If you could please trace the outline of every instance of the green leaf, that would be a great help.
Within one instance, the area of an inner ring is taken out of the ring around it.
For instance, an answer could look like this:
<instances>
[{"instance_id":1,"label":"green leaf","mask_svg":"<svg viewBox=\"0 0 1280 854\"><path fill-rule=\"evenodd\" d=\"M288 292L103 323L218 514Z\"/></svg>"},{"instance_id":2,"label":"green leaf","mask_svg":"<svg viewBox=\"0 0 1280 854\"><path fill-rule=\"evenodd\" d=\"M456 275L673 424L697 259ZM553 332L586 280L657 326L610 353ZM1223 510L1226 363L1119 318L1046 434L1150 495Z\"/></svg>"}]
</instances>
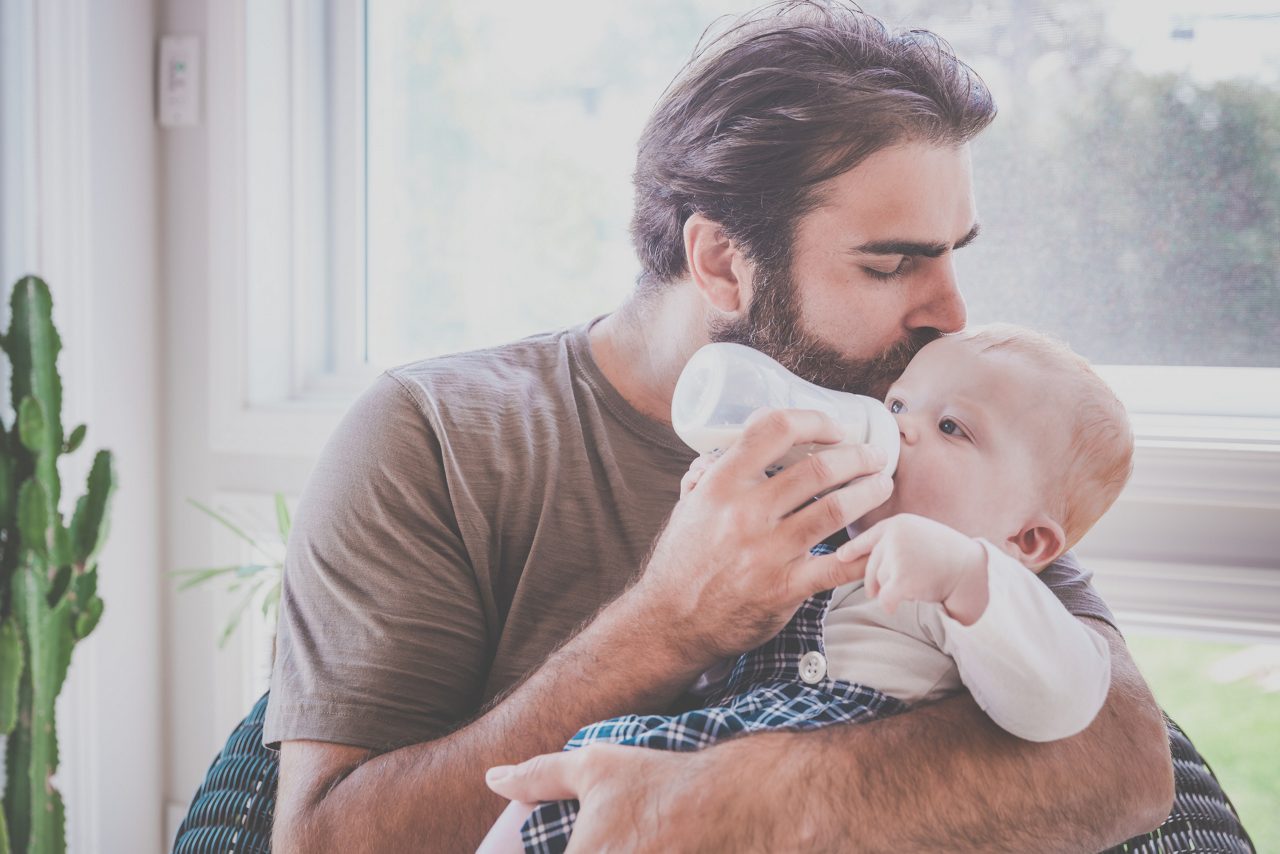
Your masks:
<instances>
[{"instance_id":1,"label":"green leaf","mask_svg":"<svg viewBox=\"0 0 1280 854\"><path fill-rule=\"evenodd\" d=\"M0 854L11 854L10 842L9 841L10 837L3 809L0 809Z\"/></svg>"},{"instance_id":2,"label":"green leaf","mask_svg":"<svg viewBox=\"0 0 1280 854\"><path fill-rule=\"evenodd\" d=\"M53 549L49 559L52 565L69 567L74 561L71 535L69 530L61 523L61 519L57 519L53 529Z\"/></svg>"},{"instance_id":3,"label":"green leaf","mask_svg":"<svg viewBox=\"0 0 1280 854\"><path fill-rule=\"evenodd\" d=\"M68 454L73 453L82 445L87 433L87 425L81 424L73 430L63 447L63 453Z\"/></svg>"},{"instance_id":4,"label":"green leaf","mask_svg":"<svg viewBox=\"0 0 1280 854\"><path fill-rule=\"evenodd\" d=\"M39 401L43 416L43 436L38 446L52 453L38 453L35 473L45 489L48 511L51 516L59 505L61 489L56 466L57 454L63 443L61 420L62 388L56 365L61 341L52 319L52 299L47 284L35 276L26 276L17 283L11 292L10 328L6 341L11 364L11 403L19 412L23 398L30 396Z\"/></svg>"},{"instance_id":5,"label":"green leaf","mask_svg":"<svg viewBox=\"0 0 1280 854\"><path fill-rule=\"evenodd\" d=\"M289 537L291 526L290 516L284 494L277 492L275 495L275 504L278 528L282 543L287 543Z\"/></svg>"},{"instance_id":6,"label":"green leaf","mask_svg":"<svg viewBox=\"0 0 1280 854\"><path fill-rule=\"evenodd\" d=\"M44 440L45 421L42 406L36 398L28 396L22 399L19 406L18 423L20 441L26 449L34 454L39 454L45 451L43 444Z\"/></svg>"},{"instance_id":7,"label":"green leaf","mask_svg":"<svg viewBox=\"0 0 1280 854\"><path fill-rule=\"evenodd\" d=\"M253 564L249 565L236 565L201 569L179 570L173 571L173 575L189 575L190 577L179 585L178 590L185 590L207 582L222 575L233 574L238 578L248 577L270 567L264 565Z\"/></svg>"},{"instance_id":8,"label":"green leaf","mask_svg":"<svg viewBox=\"0 0 1280 854\"><path fill-rule=\"evenodd\" d=\"M20 679L23 667L22 643L17 623L11 615L0 624L0 734L6 735L12 732L17 721Z\"/></svg>"},{"instance_id":9,"label":"green leaf","mask_svg":"<svg viewBox=\"0 0 1280 854\"><path fill-rule=\"evenodd\" d=\"M216 521L240 539L245 542L269 560L274 561L274 557L256 540L228 518L198 501L189 498L188 503L195 507Z\"/></svg>"},{"instance_id":10,"label":"green leaf","mask_svg":"<svg viewBox=\"0 0 1280 854\"><path fill-rule=\"evenodd\" d=\"M271 620L271 611L277 608L280 600L282 584L278 581L268 592L263 598L262 605L262 614L264 619Z\"/></svg>"},{"instance_id":11,"label":"green leaf","mask_svg":"<svg viewBox=\"0 0 1280 854\"><path fill-rule=\"evenodd\" d=\"M46 540L48 523L47 506L47 497L40 481L33 478L24 482L19 490L18 507L18 526L22 547L29 549L42 556L47 555L48 546Z\"/></svg>"},{"instance_id":12,"label":"green leaf","mask_svg":"<svg viewBox=\"0 0 1280 854\"><path fill-rule=\"evenodd\" d=\"M80 603L87 603L96 595L97 585L97 572L94 568L87 571L73 575L72 588L70 596L71 602L80 608Z\"/></svg>"},{"instance_id":13,"label":"green leaf","mask_svg":"<svg viewBox=\"0 0 1280 854\"><path fill-rule=\"evenodd\" d=\"M253 598L257 591L258 585L254 584L248 591L233 611L232 615L225 627L218 642L218 647L223 648L241 621L243 616L252 603Z\"/></svg>"},{"instance_id":14,"label":"green leaf","mask_svg":"<svg viewBox=\"0 0 1280 854\"><path fill-rule=\"evenodd\" d=\"M71 524L70 533L75 564L87 567L93 563L104 544L109 531L110 519L109 509L111 497L117 486L112 457L109 451L103 450L97 453L88 477L86 494L78 500Z\"/></svg>"},{"instance_id":15,"label":"green leaf","mask_svg":"<svg viewBox=\"0 0 1280 854\"><path fill-rule=\"evenodd\" d=\"M0 524L7 527L13 510L14 476L14 461L12 457L0 450ZM4 435L1 430L0 435Z\"/></svg>"},{"instance_id":16,"label":"green leaf","mask_svg":"<svg viewBox=\"0 0 1280 854\"><path fill-rule=\"evenodd\" d=\"M100 620L104 609L103 599L95 597L90 600L86 609L77 616L75 627L75 636L77 640L82 640L92 632Z\"/></svg>"},{"instance_id":17,"label":"green leaf","mask_svg":"<svg viewBox=\"0 0 1280 854\"><path fill-rule=\"evenodd\" d=\"M72 567L68 565L61 565L55 573L46 596L46 600L50 608L55 607L69 587L72 576Z\"/></svg>"}]
</instances>

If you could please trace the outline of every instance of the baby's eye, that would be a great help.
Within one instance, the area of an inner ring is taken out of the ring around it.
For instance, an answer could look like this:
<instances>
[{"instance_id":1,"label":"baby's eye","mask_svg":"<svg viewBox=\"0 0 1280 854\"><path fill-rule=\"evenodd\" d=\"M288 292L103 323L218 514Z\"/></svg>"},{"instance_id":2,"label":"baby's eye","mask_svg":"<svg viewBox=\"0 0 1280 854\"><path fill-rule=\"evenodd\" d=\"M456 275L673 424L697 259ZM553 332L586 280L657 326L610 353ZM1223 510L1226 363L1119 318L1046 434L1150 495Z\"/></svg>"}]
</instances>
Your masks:
<instances>
[{"instance_id":1,"label":"baby's eye","mask_svg":"<svg viewBox=\"0 0 1280 854\"><path fill-rule=\"evenodd\" d=\"M905 408L904 404L899 400L890 400L889 407L890 412L896 414L903 412Z\"/></svg>"},{"instance_id":2,"label":"baby's eye","mask_svg":"<svg viewBox=\"0 0 1280 854\"><path fill-rule=\"evenodd\" d=\"M939 423L939 429L945 434L968 438L967 434L963 428L955 420L948 418L944 418Z\"/></svg>"}]
</instances>

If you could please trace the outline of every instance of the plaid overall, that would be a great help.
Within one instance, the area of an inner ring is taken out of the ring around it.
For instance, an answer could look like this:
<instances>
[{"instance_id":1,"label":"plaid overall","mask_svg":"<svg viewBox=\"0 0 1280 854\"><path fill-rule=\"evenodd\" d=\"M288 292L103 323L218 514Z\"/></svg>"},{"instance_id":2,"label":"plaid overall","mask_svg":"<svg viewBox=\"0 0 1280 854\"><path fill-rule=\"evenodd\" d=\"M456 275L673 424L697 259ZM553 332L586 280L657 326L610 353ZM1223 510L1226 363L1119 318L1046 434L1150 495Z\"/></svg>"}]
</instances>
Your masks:
<instances>
[{"instance_id":1,"label":"plaid overall","mask_svg":"<svg viewBox=\"0 0 1280 854\"><path fill-rule=\"evenodd\" d=\"M579 731L566 745L566 750L597 743L610 743L679 751L695 751L729 737L764 730L808 730L840 723L863 722L905 711L904 703L865 686L826 678L822 631L831 591L825 591L806 600L779 635L739 658L725 686L707 700L709 706L676 715L628 715L592 724ZM524 823L521 833L526 852L564 852L580 805L576 799L541 804Z\"/></svg>"}]
</instances>

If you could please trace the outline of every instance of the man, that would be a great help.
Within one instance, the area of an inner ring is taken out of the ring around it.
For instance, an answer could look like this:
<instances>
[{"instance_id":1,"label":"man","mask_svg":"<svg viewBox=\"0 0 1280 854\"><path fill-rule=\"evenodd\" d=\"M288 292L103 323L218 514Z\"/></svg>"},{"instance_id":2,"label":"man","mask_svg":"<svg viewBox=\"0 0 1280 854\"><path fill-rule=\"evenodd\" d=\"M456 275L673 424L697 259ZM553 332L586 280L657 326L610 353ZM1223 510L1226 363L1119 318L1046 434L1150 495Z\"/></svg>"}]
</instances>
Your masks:
<instances>
[{"instance_id":1,"label":"man","mask_svg":"<svg viewBox=\"0 0 1280 854\"><path fill-rule=\"evenodd\" d=\"M693 754L595 748L506 767L555 750L584 723L618 714L668 708L704 668L770 638L809 594L859 577L863 566L809 555L808 548L885 501L893 484L874 475L885 462L865 447L834 447L768 481L761 472L795 443L839 441L837 425L813 412L762 412L718 464L718 490L698 490L674 508L680 478L692 457L668 426L671 391L687 356L708 340L743 340L819 384L879 395L924 342L965 325L951 257L978 233L966 143L995 117L989 94L977 77L928 34L889 35L876 20L842 6L813 3L770 8L710 45L667 92L640 139L633 234L643 271L635 293L617 312L591 324L486 351L417 363L388 373L355 406L320 461L294 523L265 742L282 744L275 841L278 851L472 850L504 804L485 787L485 773L509 797L582 799L573 845L578 850L835 850L854 835L861 849L1098 850L1159 824L1173 799L1168 743L1158 710L1085 576L1069 561L1041 575L1070 609L1110 640L1113 688L1096 722L1078 737L1048 744L1024 743L994 727L966 695L864 726L748 737ZM862 477L793 513L810 496Z\"/></svg>"}]
</instances>

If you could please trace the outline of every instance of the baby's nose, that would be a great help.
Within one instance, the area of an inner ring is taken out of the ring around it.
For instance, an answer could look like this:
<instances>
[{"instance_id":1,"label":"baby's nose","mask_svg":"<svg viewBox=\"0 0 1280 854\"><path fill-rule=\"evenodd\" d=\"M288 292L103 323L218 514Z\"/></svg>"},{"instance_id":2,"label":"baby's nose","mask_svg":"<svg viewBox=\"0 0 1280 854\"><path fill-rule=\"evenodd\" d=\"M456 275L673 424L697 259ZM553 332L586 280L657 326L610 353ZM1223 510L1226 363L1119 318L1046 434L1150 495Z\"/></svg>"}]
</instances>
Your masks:
<instances>
[{"instance_id":1,"label":"baby's nose","mask_svg":"<svg viewBox=\"0 0 1280 854\"><path fill-rule=\"evenodd\" d=\"M913 425L911 419L906 414L895 414L899 428L901 444L906 445L913 444L917 438L917 430Z\"/></svg>"}]
</instances>

